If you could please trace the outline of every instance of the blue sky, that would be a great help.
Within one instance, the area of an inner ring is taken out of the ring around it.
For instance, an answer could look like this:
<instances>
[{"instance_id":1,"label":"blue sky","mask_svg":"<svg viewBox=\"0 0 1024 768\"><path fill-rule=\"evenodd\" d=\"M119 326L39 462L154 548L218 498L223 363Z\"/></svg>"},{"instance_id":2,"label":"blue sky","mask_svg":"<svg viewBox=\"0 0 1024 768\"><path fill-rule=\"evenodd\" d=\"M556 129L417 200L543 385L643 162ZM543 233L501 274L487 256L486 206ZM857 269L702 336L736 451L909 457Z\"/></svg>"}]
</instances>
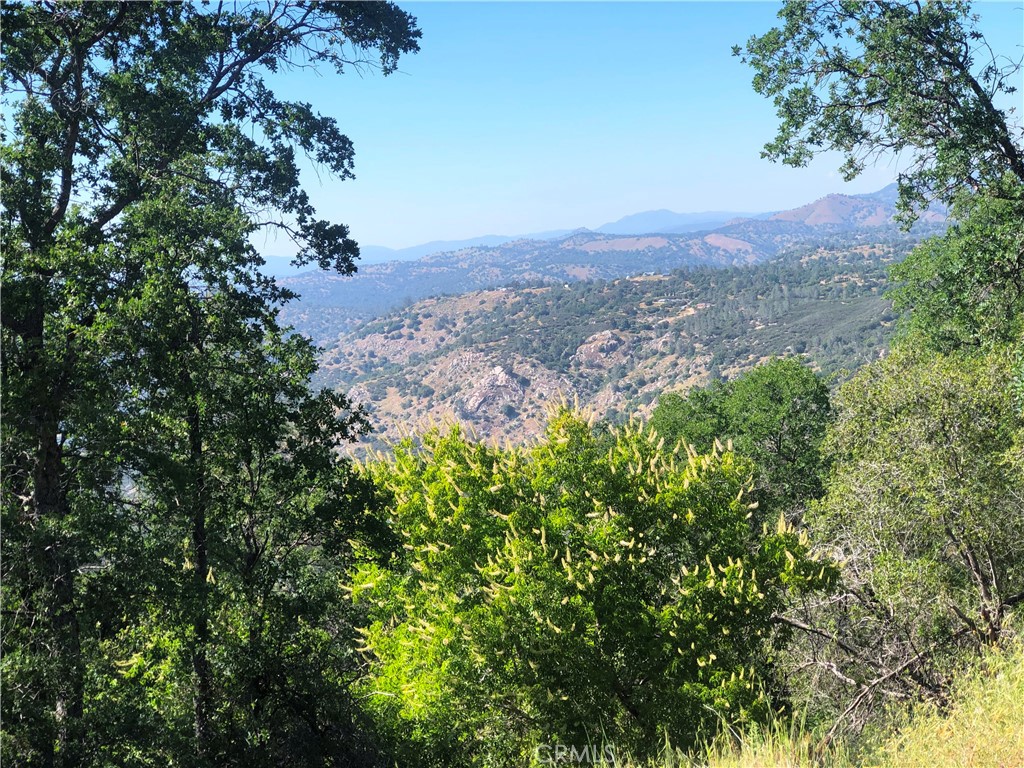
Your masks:
<instances>
[{"instance_id":1,"label":"blue sky","mask_svg":"<svg viewBox=\"0 0 1024 768\"><path fill-rule=\"evenodd\" d=\"M792 207L836 191L855 193L875 190L894 180L896 167L889 163L870 169L849 185L837 175L838 160L824 157L805 169L792 169L759 159L760 147L772 137L776 121L771 104L751 91L751 71L731 55L731 47L774 25L777 3L398 2L417 17L423 33L420 53L402 60L399 71L387 78L370 71L337 77L298 72L279 76L273 81L280 94L311 102L319 112L334 116L356 147L356 179L342 182L309 173L306 186L324 216L348 224L361 244L403 247L434 240L596 226L634 212L662 208L683 212L714 210L759 211ZM984 32L998 52L1020 56L1024 37L1022 1L978 4ZM286 242L261 240L256 246L266 254L291 252Z\"/></svg>"}]
</instances>

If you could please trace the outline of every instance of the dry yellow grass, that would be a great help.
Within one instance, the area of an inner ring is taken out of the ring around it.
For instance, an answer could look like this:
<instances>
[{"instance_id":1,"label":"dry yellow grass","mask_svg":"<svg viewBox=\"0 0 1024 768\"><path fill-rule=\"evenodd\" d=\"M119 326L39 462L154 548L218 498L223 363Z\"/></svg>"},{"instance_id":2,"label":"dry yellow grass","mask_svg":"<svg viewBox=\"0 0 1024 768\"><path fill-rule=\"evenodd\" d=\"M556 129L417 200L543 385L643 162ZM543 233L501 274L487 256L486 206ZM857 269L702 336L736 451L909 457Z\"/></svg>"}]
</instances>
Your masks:
<instances>
[{"instance_id":1,"label":"dry yellow grass","mask_svg":"<svg viewBox=\"0 0 1024 768\"><path fill-rule=\"evenodd\" d=\"M1024 764L1024 643L1018 642L1005 650L990 652L980 670L962 680L955 693L952 707L945 713L923 709L916 713L907 728L888 742L883 752L881 765L894 768L932 768L937 765L952 768L1021 768Z\"/></svg>"},{"instance_id":2,"label":"dry yellow grass","mask_svg":"<svg viewBox=\"0 0 1024 768\"><path fill-rule=\"evenodd\" d=\"M801 722L777 720L765 726L749 730L743 734L721 739L707 747L702 753L690 755L687 760L675 763L680 767L705 768L855 768L842 744L834 743L828 747L823 747L820 735L808 732Z\"/></svg>"},{"instance_id":3,"label":"dry yellow grass","mask_svg":"<svg viewBox=\"0 0 1024 768\"><path fill-rule=\"evenodd\" d=\"M618 762L620 768L1024 768L1024 641L1018 640L1001 650L992 650L975 671L961 679L954 692L951 705L944 713L925 705L915 711L901 730L887 739L873 756L854 761L840 744L821 751L818 740L797 725L787 726L781 722L744 734L738 739L723 739L696 754L683 755L668 749L661 760L643 767L628 760Z\"/></svg>"}]
</instances>

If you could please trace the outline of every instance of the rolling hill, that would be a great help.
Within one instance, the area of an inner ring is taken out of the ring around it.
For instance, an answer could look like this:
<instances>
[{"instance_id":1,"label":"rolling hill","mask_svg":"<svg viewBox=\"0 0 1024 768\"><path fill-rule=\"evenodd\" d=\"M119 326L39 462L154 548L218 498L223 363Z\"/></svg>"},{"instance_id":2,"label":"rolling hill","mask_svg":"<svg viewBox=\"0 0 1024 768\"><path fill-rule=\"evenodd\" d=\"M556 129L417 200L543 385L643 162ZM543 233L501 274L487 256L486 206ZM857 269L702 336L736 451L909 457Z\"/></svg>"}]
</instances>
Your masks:
<instances>
[{"instance_id":1,"label":"rolling hill","mask_svg":"<svg viewBox=\"0 0 1024 768\"><path fill-rule=\"evenodd\" d=\"M854 368L882 354L893 331L895 317L883 295L887 265L907 253L916 238L905 236L903 240L869 245L850 241L838 247L796 247L774 261L722 268L705 266L676 270L668 274L491 289L422 300L344 333L323 353L320 383L343 389L368 409L377 430L375 440L386 440L435 420L459 419L485 438L520 441L539 432L547 407L562 400L577 401L600 417L613 419L648 409L662 391L684 389L718 376L729 377L775 355L798 355L827 374Z\"/></svg>"}]
</instances>

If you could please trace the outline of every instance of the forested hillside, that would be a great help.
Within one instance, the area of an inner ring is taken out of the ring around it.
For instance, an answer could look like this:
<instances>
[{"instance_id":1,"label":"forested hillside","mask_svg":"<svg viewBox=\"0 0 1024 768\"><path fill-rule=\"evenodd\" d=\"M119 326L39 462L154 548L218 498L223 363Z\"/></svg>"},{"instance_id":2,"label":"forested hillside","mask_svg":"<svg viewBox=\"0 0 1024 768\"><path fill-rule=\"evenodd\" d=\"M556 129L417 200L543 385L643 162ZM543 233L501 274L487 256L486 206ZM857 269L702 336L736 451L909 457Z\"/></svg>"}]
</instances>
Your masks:
<instances>
[{"instance_id":1,"label":"forested hillside","mask_svg":"<svg viewBox=\"0 0 1024 768\"><path fill-rule=\"evenodd\" d=\"M890 244L908 241L906 236L896 224L895 187L864 195L830 195L792 210L731 221L710 230L685 234L650 232L626 236L582 230L548 240L521 239L492 246L478 246L427 255L419 259L365 265L354 275L340 275L319 271L280 279L281 285L299 294L301 300L284 311L284 318L319 344L332 341L339 332L371 318L424 298L520 284L561 283L585 280L606 280L649 273L662 274L685 267L712 266L724 267L751 264L772 259L801 245L836 249L856 244ZM926 210L911 231L919 238L945 227L945 210L937 208Z\"/></svg>"},{"instance_id":2,"label":"forested hillside","mask_svg":"<svg viewBox=\"0 0 1024 768\"><path fill-rule=\"evenodd\" d=\"M510 439L517 443L542 431L548 407L562 401L578 403L611 422L645 412L661 392L686 389L719 378L730 378L776 355L795 355L824 375L853 370L885 353L895 329L896 315L884 295L887 268L904 257L918 237L892 234L876 245L796 249L776 260L752 266L727 268L703 267L616 280L521 286L426 300L362 325L324 349L318 381L341 388L369 411L376 441L395 436L413 424L454 418L472 426L481 437Z\"/></svg>"}]
</instances>

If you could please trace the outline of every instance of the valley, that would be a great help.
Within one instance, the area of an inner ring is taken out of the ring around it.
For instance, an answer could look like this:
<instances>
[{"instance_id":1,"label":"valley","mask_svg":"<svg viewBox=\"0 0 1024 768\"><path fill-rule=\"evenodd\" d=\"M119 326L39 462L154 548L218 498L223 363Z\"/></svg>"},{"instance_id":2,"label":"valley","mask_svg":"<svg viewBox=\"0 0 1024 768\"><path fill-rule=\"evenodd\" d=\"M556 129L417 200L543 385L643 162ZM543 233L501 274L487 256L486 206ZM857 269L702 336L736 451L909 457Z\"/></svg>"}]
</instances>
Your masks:
<instances>
[{"instance_id":1,"label":"valley","mask_svg":"<svg viewBox=\"0 0 1024 768\"><path fill-rule=\"evenodd\" d=\"M894 314L884 295L887 269L924 237L945 227L942 213L930 210L910 233L894 225L894 189L887 188L871 195L831 195L797 209L735 220L713 230L694 233L617 233L580 231L550 240L521 240L428 255L415 260L369 265L350 278L311 273L280 281L303 297L285 311L285 318L323 348L316 383L344 392L368 412L375 431L367 442L378 447L432 423L458 420L487 440L520 442L540 433L550 408L562 402L578 403L599 418L615 421L649 413L660 393L703 385L716 378L731 378L773 356L796 355L821 372L842 376L884 353L894 331ZM639 215L621 221L652 222L658 217Z\"/></svg>"},{"instance_id":2,"label":"valley","mask_svg":"<svg viewBox=\"0 0 1024 768\"><path fill-rule=\"evenodd\" d=\"M550 408L562 402L578 403L597 417L614 421L648 413L660 394L706 384L713 378L730 378L776 355L798 355L823 373L840 375L882 355L893 334L895 315L884 297L886 266L905 255L908 243L838 248L800 248L766 264L725 268L703 267L611 280L491 289L423 300L345 333L322 353L320 383L341 389L370 413L376 443L387 442L432 423L457 419L488 440L520 442L541 432Z\"/></svg>"}]
</instances>

